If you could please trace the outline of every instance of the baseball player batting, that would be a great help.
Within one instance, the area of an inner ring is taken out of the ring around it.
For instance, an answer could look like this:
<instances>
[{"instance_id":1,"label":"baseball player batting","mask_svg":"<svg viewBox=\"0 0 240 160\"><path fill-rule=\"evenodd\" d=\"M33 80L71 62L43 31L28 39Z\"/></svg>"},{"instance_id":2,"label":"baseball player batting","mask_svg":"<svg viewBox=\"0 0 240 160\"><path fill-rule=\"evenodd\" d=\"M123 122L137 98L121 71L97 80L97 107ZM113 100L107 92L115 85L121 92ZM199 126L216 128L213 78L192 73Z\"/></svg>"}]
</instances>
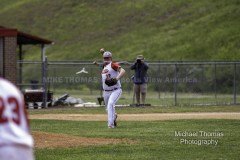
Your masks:
<instances>
[{"instance_id":1,"label":"baseball player batting","mask_svg":"<svg viewBox=\"0 0 240 160\"><path fill-rule=\"evenodd\" d=\"M12 84L8 81L0 78L0 160L34 160L33 151L33 139L29 131L29 126L25 108L24 100L22 95L20 91Z\"/></svg>"},{"instance_id":2,"label":"baseball player batting","mask_svg":"<svg viewBox=\"0 0 240 160\"><path fill-rule=\"evenodd\" d=\"M117 63L112 62L112 53L108 51L105 51L103 54L103 62L102 79L103 95L106 108L108 116L108 127L111 128L115 128L117 125L116 118L117 120L117 115L115 112L115 105L122 93L120 78L125 74L125 70Z\"/></svg>"}]
</instances>

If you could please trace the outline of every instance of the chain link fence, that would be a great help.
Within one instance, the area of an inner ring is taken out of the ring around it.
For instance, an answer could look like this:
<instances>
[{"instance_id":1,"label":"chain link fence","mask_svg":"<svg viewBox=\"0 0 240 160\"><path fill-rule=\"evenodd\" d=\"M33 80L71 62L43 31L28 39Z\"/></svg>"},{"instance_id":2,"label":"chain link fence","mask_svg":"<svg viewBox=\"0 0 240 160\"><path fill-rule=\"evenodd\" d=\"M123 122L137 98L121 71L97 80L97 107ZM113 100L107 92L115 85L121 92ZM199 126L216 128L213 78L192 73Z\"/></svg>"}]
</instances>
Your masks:
<instances>
[{"instance_id":1,"label":"chain link fence","mask_svg":"<svg viewBox=\"0 0 240 160\"><path fill-rule=\"evenodd\" d=\"M239 94L240 88L240 62L146 62L149 64L148 77L148 89L146 103L158 106L172 106L215 105L226 105L239 104L240 100ZM44 65L40 62L21 61L23 62L18 62L18 71L21 72L19 79L19 86L23 91L27 89L33 89L31 90L41 89L45 92L46 100L48 95L46 92L49 91L53 92L54 98L59 97L64 94L68 94L77 98L81 98L84 102L97 102L97 98L101 96L101 67L95 65L89 61L46 61ZM132 76L134 75L134 71L129 68L133 62L124 62L120 65L126 70L126 75L121 79L123 92L119 104L127 105L132 104L134 100Z\"/></svg>"}]
</instances>

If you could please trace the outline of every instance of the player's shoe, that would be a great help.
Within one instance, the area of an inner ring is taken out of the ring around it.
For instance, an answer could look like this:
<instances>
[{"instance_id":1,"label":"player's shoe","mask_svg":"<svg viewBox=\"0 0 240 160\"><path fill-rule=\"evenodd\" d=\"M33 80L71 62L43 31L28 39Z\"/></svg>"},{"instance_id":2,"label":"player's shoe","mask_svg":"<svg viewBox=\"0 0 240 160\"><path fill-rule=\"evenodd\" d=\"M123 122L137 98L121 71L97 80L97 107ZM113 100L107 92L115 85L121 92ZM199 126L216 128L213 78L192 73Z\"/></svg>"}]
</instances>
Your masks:
<instances>
[{"instance_id":1,"label":"player's shoe","mask_svg":"<svg viewBox=\"0 0 240 160\"><path fill-rule=\"evenodd\" d=\"M117 127L117 117L118 117L117 113L115 113L114 126Z\"/></svg>"},{"instance_id":2,"label":"player's shoe","mask_svg":"<svg viewBox=\"0 0 240 160\"><path fill-rule=\"evenodd\" d=\"M116 127L113 126L108 126L108 128L112 129Z\"/></svg>"}]
</instances>

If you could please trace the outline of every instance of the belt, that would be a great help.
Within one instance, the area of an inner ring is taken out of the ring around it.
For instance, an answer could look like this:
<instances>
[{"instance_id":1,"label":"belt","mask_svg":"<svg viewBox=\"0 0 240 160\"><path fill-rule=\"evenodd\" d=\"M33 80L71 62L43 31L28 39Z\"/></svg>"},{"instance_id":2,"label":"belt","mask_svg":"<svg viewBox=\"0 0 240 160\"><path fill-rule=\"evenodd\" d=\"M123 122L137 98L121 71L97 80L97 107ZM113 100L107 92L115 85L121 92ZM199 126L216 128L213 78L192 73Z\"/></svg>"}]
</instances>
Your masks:
<instances>
[{"instance_id":1,"label":"belt","mask_svg":"<svg viewBox=\"0 0 240 160\"><path fill-rule=\"evenodd\" d=\"M122 89L120 88L115 88L111 90L103 90L108 92L110 91L113 91L118 89Z\"/></svg>"}]
</instances>

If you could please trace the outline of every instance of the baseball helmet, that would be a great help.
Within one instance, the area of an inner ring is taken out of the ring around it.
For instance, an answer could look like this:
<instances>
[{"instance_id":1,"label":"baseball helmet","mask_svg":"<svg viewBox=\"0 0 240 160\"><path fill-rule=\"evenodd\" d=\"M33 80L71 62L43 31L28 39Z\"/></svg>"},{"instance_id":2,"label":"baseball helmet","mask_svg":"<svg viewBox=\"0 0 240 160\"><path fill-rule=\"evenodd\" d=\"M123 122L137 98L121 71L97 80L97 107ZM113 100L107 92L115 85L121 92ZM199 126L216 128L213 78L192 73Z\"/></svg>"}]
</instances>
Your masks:
<instances>
[{"instance_id":1,"label":"baseball helmet","mask_svg":"<svg viewBox=\"0 0 240 160\"><path fill-rule=\"evenodd\" d=\"M112 53L108 51L105 51L103 54L103 58L110 57L112 57Z\"/></svg>"}]
</instances>

